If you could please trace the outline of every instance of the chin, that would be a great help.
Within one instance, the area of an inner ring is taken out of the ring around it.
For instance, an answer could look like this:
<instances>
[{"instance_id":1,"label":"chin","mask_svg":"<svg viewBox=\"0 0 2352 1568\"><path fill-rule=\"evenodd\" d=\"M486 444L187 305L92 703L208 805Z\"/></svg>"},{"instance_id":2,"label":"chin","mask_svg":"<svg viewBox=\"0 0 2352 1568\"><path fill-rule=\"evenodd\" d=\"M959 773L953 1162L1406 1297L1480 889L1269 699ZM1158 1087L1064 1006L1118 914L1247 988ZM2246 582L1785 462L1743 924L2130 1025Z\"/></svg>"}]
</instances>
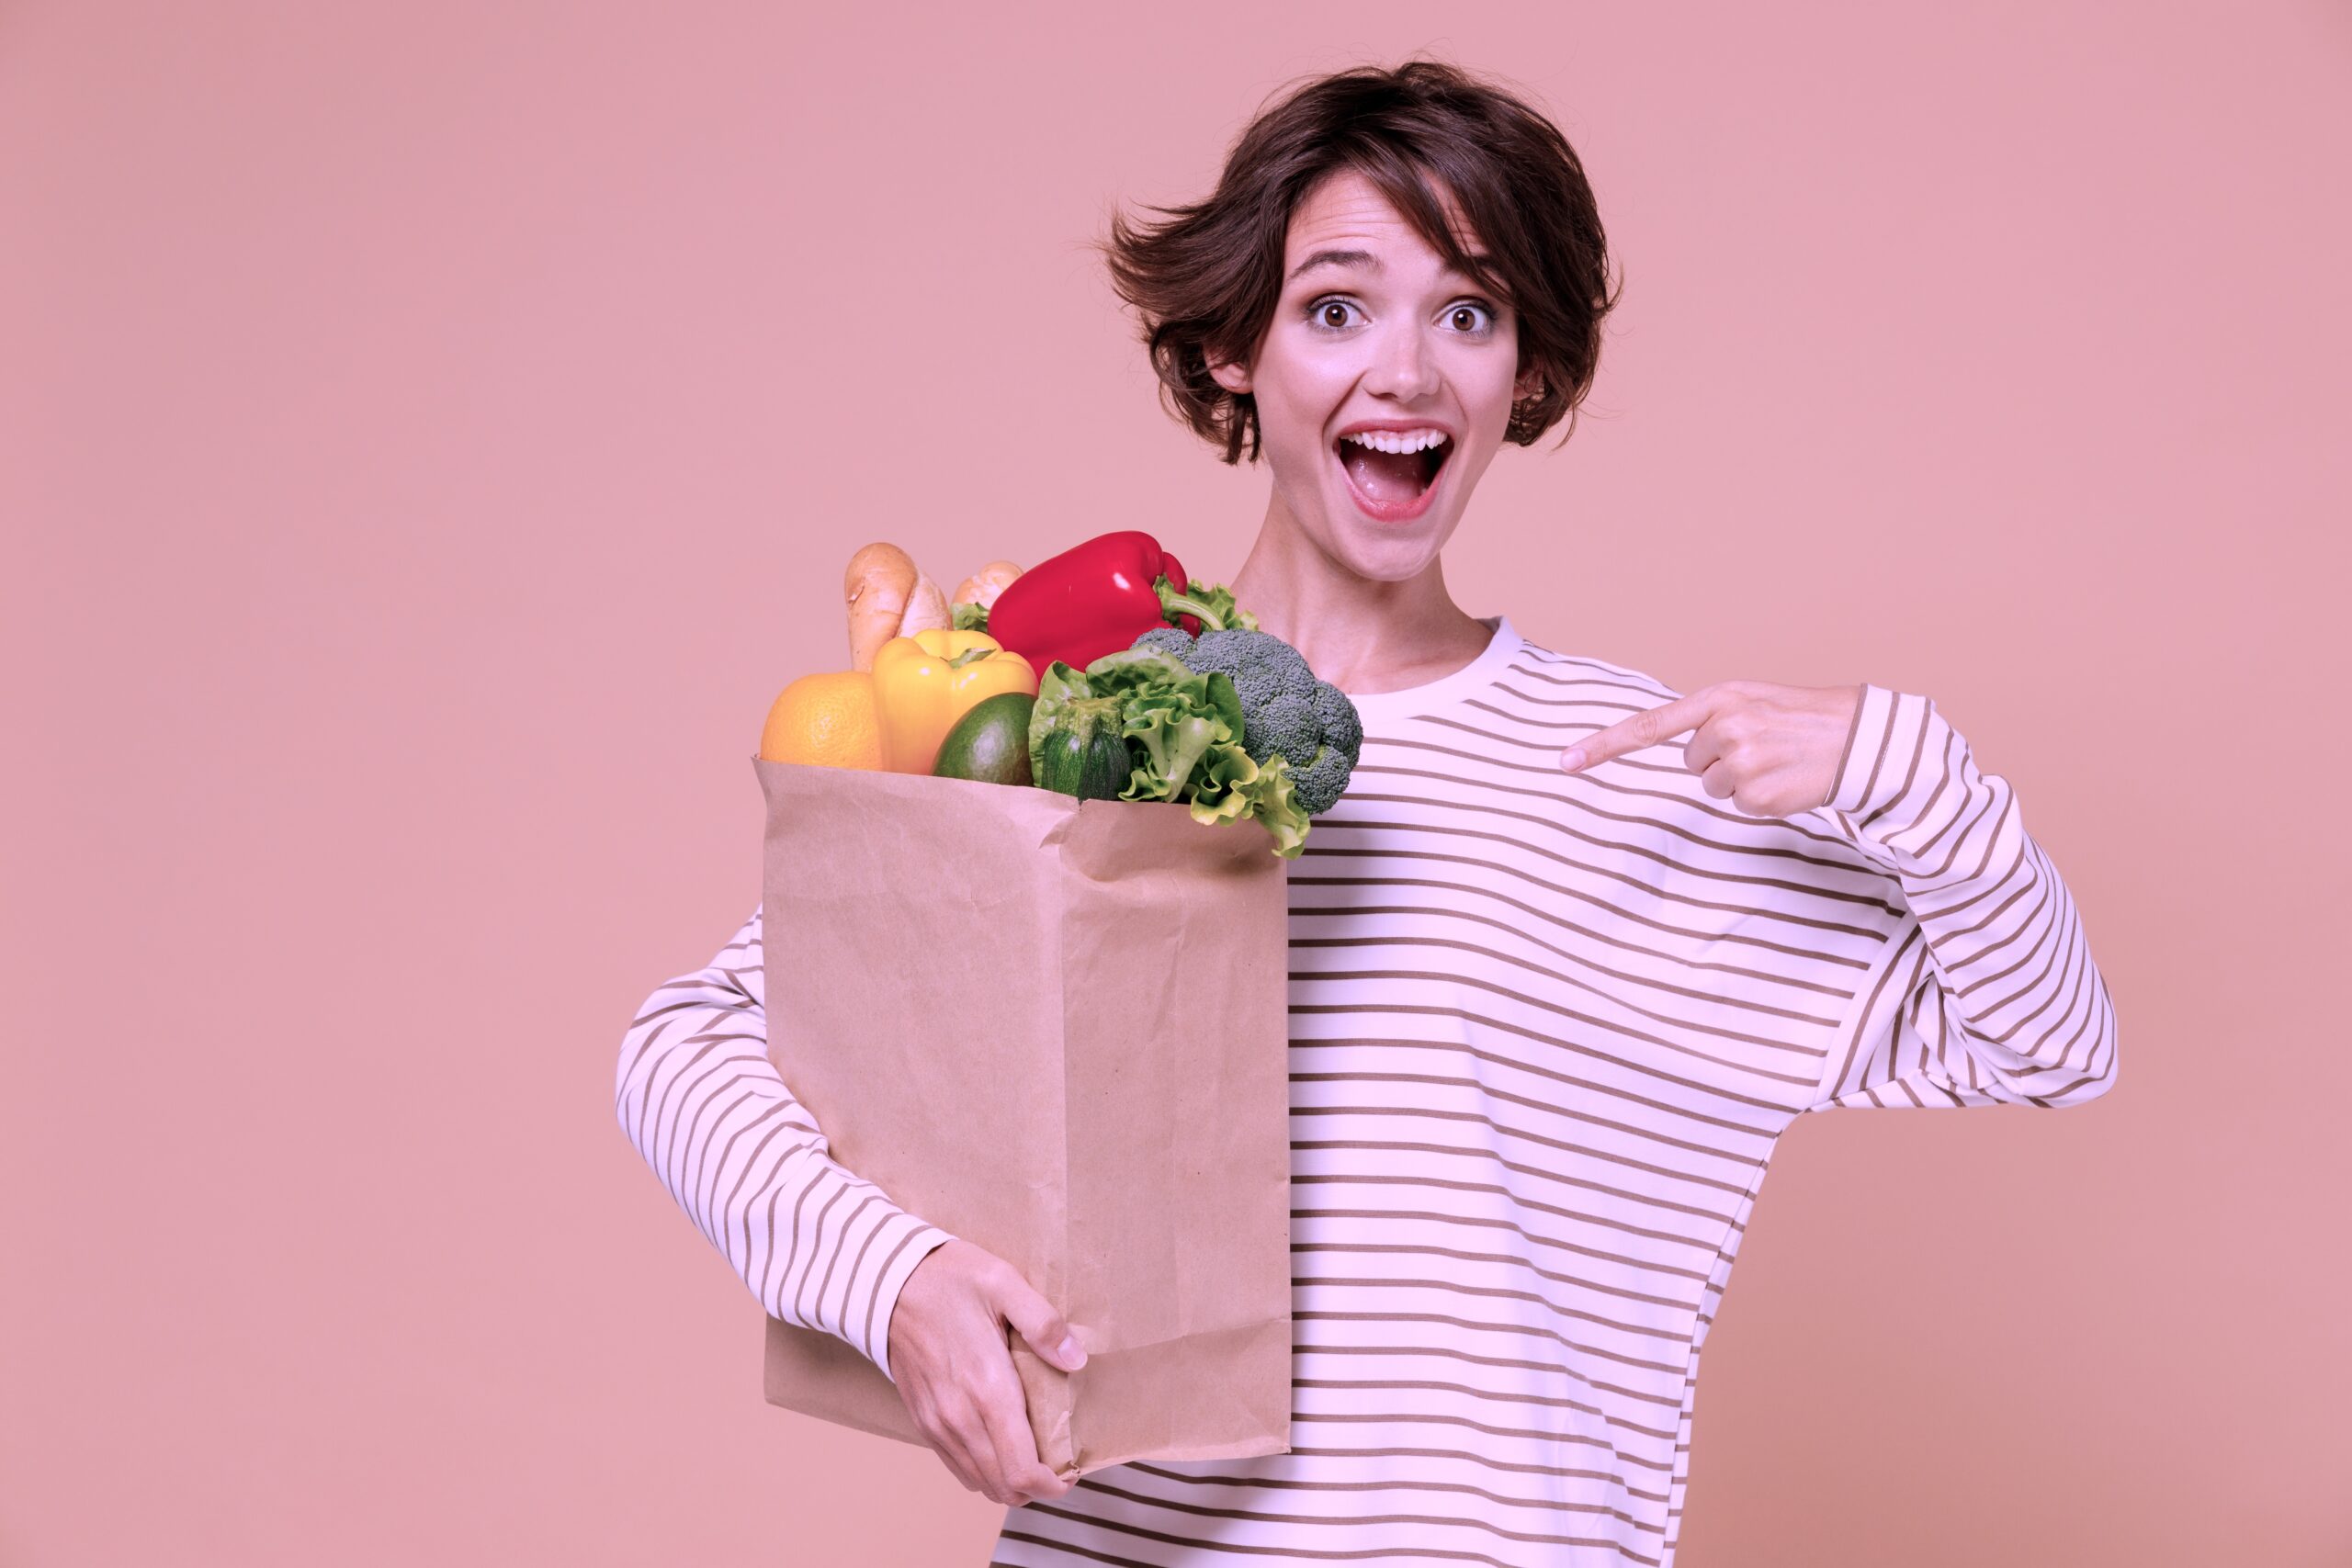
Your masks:
<instances>
[{"instance_id":1,"label":"chin","mask_svg":"<svg viewBox=\"0 0 2352 1568\"><path fill-rule=\"evenodd\" d=\"M1423 534L1404 534L1380 529L1380 525L1358 519L1342 521L1330 540L1329 553L1353 574L1371 581L1404 582L1421 575L1437 558L1446 534L1434 530Z\"/></svg>"},{"instance_id":2,"label":"chin","mask_svg":"<svg viewBox=\"0 0 2352 1568\"><path fill-rule=\"evenodd\" d=\"M1430 568L1454 530L1464 496L1439 497L1440 504L1414 522L1402 525L1377 521L1357 511L1343 495L1321 498L1327 507L1325 537L1331 555L1357 575L1374 581L1406 581L1417 577Z\"/></svg>"}]
</instances>

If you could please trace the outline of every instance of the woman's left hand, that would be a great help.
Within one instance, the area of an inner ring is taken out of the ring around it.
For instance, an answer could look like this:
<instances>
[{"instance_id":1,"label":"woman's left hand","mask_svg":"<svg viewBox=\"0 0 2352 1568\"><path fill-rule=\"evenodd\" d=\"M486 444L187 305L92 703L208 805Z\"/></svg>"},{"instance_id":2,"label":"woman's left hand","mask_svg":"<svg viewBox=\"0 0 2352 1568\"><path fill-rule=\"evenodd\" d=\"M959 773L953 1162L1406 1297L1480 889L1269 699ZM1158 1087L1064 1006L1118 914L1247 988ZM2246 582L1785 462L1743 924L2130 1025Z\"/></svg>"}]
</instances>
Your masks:
<instances>
[{"instance_id":1,"label":"woman's left hand","mask_svg":"<svg viewBox=\"0 0 2352 1568\"><path fill-rule=\"evenodd\" d=\"M1803 687L1749 681L1715 682L1601 729L1562 752L1561 767L1570 773L1695 729L1683 750L1683 761L1711 796L1730 799L1742 813L1778 818L1826 805L1862 698L1862 686Z\"/></svg>"}]
</instances>

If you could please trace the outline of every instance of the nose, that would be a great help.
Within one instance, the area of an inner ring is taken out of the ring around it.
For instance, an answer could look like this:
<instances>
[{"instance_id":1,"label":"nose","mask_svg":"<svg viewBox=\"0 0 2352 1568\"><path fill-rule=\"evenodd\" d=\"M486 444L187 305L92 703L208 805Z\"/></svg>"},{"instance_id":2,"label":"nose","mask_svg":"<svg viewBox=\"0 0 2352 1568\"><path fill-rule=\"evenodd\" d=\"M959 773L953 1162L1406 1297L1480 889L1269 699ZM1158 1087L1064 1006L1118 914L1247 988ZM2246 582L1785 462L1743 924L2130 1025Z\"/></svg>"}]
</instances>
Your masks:
<instances>
[{"instance_id":1,"label":"nose","mask_svg":"<svg viewBox=\"0 0 2352 1568\"><path fill-rule=\"evenodd\" d=\"M1418 322L1404 319L1394 323L1381 335L1374 349L1374 360L1366 376L1367 389L1408 404L1434 390L1438 380L1434 360Z\"/></svg>"}]
</instances>

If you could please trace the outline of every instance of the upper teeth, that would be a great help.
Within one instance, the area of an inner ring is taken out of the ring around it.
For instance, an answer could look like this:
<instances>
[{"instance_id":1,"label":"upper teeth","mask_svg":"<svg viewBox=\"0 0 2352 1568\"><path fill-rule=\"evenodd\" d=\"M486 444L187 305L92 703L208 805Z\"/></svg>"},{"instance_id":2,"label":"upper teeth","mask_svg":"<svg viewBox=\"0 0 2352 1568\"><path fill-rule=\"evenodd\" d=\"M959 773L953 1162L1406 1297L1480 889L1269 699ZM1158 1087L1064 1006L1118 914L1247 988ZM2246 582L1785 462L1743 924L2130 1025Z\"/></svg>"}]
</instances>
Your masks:
<instances>
[{"instance_id":1,"label":"upper teeth","mask_svg":"<svg viewBox=\"0 0 2352 1568\"><path fill-rule=\"evenodd\" d=\"M1448 438L1442 430L1426 429L1409 432L1368 431L1349 433L1341 438L1388 453L1410 453L1437 446Z\"/></svg>"}]
</instances>

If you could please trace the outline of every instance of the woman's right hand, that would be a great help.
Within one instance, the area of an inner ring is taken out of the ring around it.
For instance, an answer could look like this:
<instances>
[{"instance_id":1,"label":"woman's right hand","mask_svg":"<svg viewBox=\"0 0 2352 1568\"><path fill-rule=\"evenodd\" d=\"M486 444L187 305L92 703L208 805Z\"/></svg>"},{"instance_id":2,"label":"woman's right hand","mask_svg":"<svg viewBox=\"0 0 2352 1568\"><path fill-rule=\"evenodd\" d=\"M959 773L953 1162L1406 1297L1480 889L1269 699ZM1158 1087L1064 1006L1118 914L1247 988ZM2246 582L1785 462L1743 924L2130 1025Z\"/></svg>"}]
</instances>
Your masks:
<instances>
[{"instance_id":1,"label":"woman's right hand","mask_svg":"<svg viewBox=\"0 0 2352 1568\"><path fill-rule=\"evenodd\" d=\"M956 1238L933 1248L909 1275L895 1303L887 1334L892 1379L919 1429L962 1484L1005 1506L1062 1496L1073 1485L1043 1465L1002 1326L1008 1322L1047 1364L1074 1371L1086 1358L1062 1316L1009 1264L977 1245Z\"/></svg>"}]
</instances>

